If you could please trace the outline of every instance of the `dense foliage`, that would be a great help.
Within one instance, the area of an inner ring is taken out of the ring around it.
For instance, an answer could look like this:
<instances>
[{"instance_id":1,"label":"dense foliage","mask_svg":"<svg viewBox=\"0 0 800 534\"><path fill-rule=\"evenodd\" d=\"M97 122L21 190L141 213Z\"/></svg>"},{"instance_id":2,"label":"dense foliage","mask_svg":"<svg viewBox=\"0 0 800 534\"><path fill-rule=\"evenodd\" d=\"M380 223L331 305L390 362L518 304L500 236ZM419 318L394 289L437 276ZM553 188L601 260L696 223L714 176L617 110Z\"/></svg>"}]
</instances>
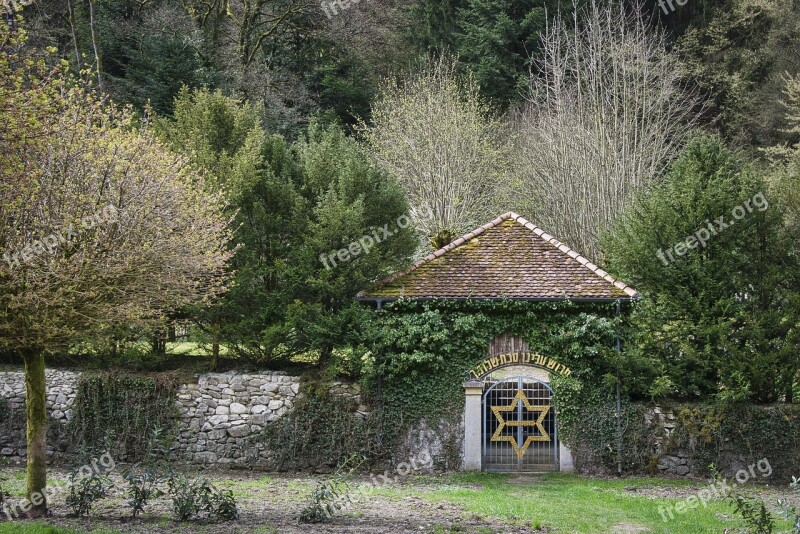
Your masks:
<instances>
[{"instance_id":1,"label":"dense foliage","mask_svg":"<svg viewBox=\"0 0 800 534\"><path fill-rule=\"evenodd\" d=\"M152 438L155 430L162 443L170 443L176 434L175 419L177 412L174 402L177 382L174 378L167 375L147 377L101 373L101 374L82 375L77 385L77 393L74 406L74 416L69 425L73 436L72 445L74 449L88 452L109 451L114 458L131 462L142 460L147 457L153 445Z\"/></svg>"},{"instance_id":2,"label":"dense foliage","mask_svg":"<svg viewBox=\"0 0 800 534\"><path fill-rule=\"evenodd\" d=\"M121 326L145 330L157 327L171 309L198 304L218 294L226 277L225 266L232 253L225 248L231 233L223 213L223 196L204 190L202 175L191 170L184 159L171 152L129 110L105 101L94 89L67 75L63 60L51 65L52 49L46 53L27 44L27 33L9 24L0 24L0 173L0 245L4 253L0 269L0 348L13 351L25 362L28 477L28 495L41 494L46 486L46 439L47 423L45 353L60 351L87 336L108 334ZM39 498L30 515L46 515L46 503Z\"/></svg>"},{"instance_id":3,"label":"dense foliage","mask_svg":"<svg viewBox=\"0 0 800 534\"><path fill-rule=\"evenodd\" d=\"M236 348L239 354L260 361L285 358L309 351L317 352L324 362L329 359L335 347L357 342L354 329L365 311L352 300L355 293L376 279L402 267L418 243L413 231L405 222L408 209L402 189L394 178L376 169L361 148L338 127L313 123L305 136L290 147L280 135L268 136L257 121L257 108L213 92L183 90L176 102L174 119L159 123L164 137L174 148L189 155L193 163L209 172L213 189L224 191L236 223L235 246L240 247L230 267L236 272L229 291L213 309L200 314L200 324L217 340ZM343 262L337 252L347 248L351 257Z\"/></svg>"},{"instance_id":4,"label":"dense foliage","mask_svg":"<svg viewBox=\"0 0 800 534\"><path fill-rule=\"evenodd\" d=\"M485 356L491 339L505 332L520 336L529 343L531 351L555 356L563 364L571 368L573 377L595 387L623 384L623 388L633 395L641 394L648 381L652 366L651 362L624 357L616 351L616 334L621 331L624 315L616 316L615 304L544 303L504 301L495 302L479 301L457 302L438 301L418 302L400 300L383 306L367 341L372 356L367 371L372 380L380 380L381 400L386 408L394 411L404 422L411 424L424 418L434 426L439 418L457 415L463 406L463 383L469 370Z\"/></svg>"},{"instance_id":5,"label":"dense foliage","mask_svg":"<svg viewBox=\"0 0 800 534\"><path fill-rule=\"evenodd\" d=\"M744 400L761 403L796 400L800 362L800 55L800 16L796 0L697 0L682 6L649 0L643 4L504 0L372 0L343 7L296 0L41 0L4 11L0 32L0 253L0 352L15 351L28 365L29 492L44 489L46 415L43 354L93 344L93 354L151 337L155 357L165 358L166 336L177 320L197 327L217 358L221 350L260 366L308 362L328 377L343 371L361 377L384 406L378 417L362 420L316 397L269 432L293 444L279 453L278 464L321 455L334 464L354 450L378 456L373 443L423 419L432 427L461 413L463 373L484 356L490 338L508 331L574 369L573 380L556 383L566 438L608 468L643 467L648 441L641 413L624 398L716 399L724 409ZM438 247L499 213L518 209L637 289L644 298L618 316L613 304L490 302L396 302L377 312L354 300L356 293L406 265L431 245ZM169 389L141 379L98 377L82 382L75 424L82 443L95 448L111 441L132 455L153 425L164 427ZM177 481L171 486L177 515L184 518L219 505L223 515L236 516L226 497L199 482ZM79 240L65 243L71 225L83 225ZM764 424L785 433L797 430L771 419ZM304 432L331 423L315 442ZM696 129L713 133L687 144Z\"/></svg>"},{"instance_id":6,"label":"dense foliage","mask_svg":"<svg viewBox=\"0 0 800 534\"><path fill-rule=\"evenodd\" d=\"M683 397L697 397L716 394L724 400L749 399L759 402L773 402L790 394L800 363L798 328L798 260L792 249L793 236L786 231L782 202L771 195L766 182L714 138L700 138L690 145L672 169L664 183L646 194L607 240L608 265L646 297L632 318L638 334L631 349L657 357L666 364L663 371L672 386L667 393Z\"/></svg>"},{"instance_id":7,"label":"dense foliage","mask_svg":"<svg viewBox=\"0 0 800 534\"><path fill-rule=\"evenodd\" d=\"M619 394L607 387L598 387L588 382L569 377L555 377L551 382L558 411L558 426L559 440L566 444L572 452L576 470L583 472L601 472L616 473L652 471L652 459L659 434L653 430L647 420L648 407L643 403L632 403L628 395Z\"/></svg>"},{"instance_id":8,"label":"dense foliage","mask_svg":"<svg viewBox=\"0 0 800 534\"><path fill-rule=\"evenodd\" d=\"M279 469L299 469L322 466L337 467L353 455L357 455L372 464L387 459L391 452L391 439L397 428L396 421L386 418L380 409L364 415L355 412L355 407L351 401L331 395L311 395L298 403L291 413L268 425L263 432L253 438L255 443L263 443L270 452L272 465Z\"/></svg>"},{"instance_id":9,"label":"dense foliage","mask_svg":"<svg viewBox=\"0 0 800 534\"><path fill-rule=\"evenodd\" d=\"M675 429L665 443L665 450L669 453L688 451L696 470L704 473L709 466L728 466L732 458L749 465L765 458L770 462L775 480L789 480L796 472L800 458L800 412L795 405L780 405L761 407L746 403L724 406L709 404L677 405L673 407L676 414Z\"/></svg>"}]
</instances>

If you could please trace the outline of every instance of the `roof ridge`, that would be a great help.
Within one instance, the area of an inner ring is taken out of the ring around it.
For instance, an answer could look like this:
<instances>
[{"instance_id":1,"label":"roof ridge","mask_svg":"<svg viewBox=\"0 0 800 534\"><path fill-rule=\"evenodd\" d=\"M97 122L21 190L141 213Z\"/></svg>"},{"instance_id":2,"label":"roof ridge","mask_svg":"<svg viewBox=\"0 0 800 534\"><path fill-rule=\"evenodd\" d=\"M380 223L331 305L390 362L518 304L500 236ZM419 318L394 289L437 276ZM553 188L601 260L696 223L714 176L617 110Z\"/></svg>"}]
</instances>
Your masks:
<instances>
[{"instance_id":1,"label":"roof ridge","mask_svg":"<svg viewBox=\"0 0 800 534\"><path fill-rule=\"evenodd\" d=\"M509 211L501 215L488 223L484 224L465 234L419 260L418 260L406 269L399 271L383 279L378 284L379 286L390 283L412 272L424 264L437 258L478 236L487 230L497 225L510 218L513 213ZM356 297L363 296L364 290L360 290Z\"/></svg>"},{"instance_id":2,"label":"roof ridge","mask_svg":"<svg viewBox=\"0 0 800 534\"><path fill-rule=\"evenodd\" d=\"M474 229L435 251L418 260L406 269L397 272L379 281L378 287L392 282L411 273L423 265L466 243L490 229L509 219L513 220L556 248L601 278L618 288L632 298L639 298L639 293L627 285L613 277L576 251L561 242L523 217L512 211L508 211L489 222ZM363 297L365 290L358 291L357 297Z\"/></svg>"},{"instance_id":3,"label":"roof ridge","mask_svg":"<svg viewBox=\"0 0 800 534\"><path fill-rule=\"evenodd\" d=\"M558 249L601 278L607 281L633 298L639 297L639 293L628 285L615 278L585 257L576 251L555 238L523 217L513 212L508 212L511 218L526 228L531 230L535 234Z\"/></svg>"}]
</instances>

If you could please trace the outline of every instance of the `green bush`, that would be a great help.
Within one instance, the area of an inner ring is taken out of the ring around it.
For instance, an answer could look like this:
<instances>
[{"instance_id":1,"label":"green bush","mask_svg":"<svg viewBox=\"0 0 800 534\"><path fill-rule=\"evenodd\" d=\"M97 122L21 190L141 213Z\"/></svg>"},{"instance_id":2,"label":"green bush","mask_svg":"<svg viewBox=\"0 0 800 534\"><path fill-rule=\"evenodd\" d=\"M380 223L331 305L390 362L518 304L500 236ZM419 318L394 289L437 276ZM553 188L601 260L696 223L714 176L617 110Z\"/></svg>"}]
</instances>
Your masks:
<instances>
[{"instance_id":1,"label":"green bush","mask_svg":"<svg viewBox=\"0 0 800 534\"><path fill-rule=\"evenodd\" d=\"M330 395L320 396L312 395L298 402L290 413L266 426L265 430L254 438L254 442L264 443L271 454L276 467L280 469L294 469L322 465L336 466L355 453L373 462L388 458L393 429L386 421L382 412L378 410L366 416L356 413L353 401Z\"/></svg>"},{"instance_id":2,"label":"green bush","mask_svg":"<svg viewBox=\"0 0 800 534\"><path fill-rule=\"evenodd\" d=\"M349 481L356 469L365 461L354 454L344 461L336 470L332 476L319 481L307 504L301 511L298 518L299 522L313 524L327 522L337 513L341 511L351 503L350 492L351 487Z\"/></svg>"},{"instance_id":3,"label":"green bush","mask_svg":"<svg viewBox=\"0 0 800 534\"><path fill-rule=\"evenodd\" d=\"M131 509L131 517L136 518L139 513L143 512L145 507L152 498L156 498L161 496L165 493L159 488L159 484L166 480L168 476L163 468L153 465L146 465L136 464L124 470L122 474L128 485L127 492L129 499L128 503Z\"/></svg>"},{"instance_id":4,"label":"green bush","mask_svg":"<svg viewBox=\"0 0 800 534\"><path fill-rule=\"evenodd\" d=\"M631 402L626 396L621 395L619 412L613 388L606 386L589 386L570 377L555 377L551 383L555 394L554 401L558 410L558 425L559 439L570 447L575 457L576 468L582 471L617 471L620 467L623 472L634 472L648 469L657 436L648 427L645 407Z\"/></svg>"},{"instance_id":5,"label":"green bush","mask_svg":"<svg viewBox=\"0 0 800 534\"><path fill-rule=\"evenodd\" d=\"M220 520L238 520L239 514L235 499L231 491L219 489L205 479L201 478L190 480L183 475L171 476L168 481L169 493L173 506L173 512L176 518L181 521L186 521L199 516L202 514L211 519Z\"/></svg>"},{"instance_id":6,"label":"green bush","mask_svg":"<svg viewBox=\"0 0 800 534\"><path fill-rule=\"evenodd\" d=\"M748 532L755 534L773 534L775 527L775 522L773 517L762 500L757 498L739 494L735 494L728 497L736 515L741 516L746 526Z\"/></svg>"},{"instance_id":7,"label":"green bush","mask_svg":"<svg viewBox=\"0 0 800 534\"><path fill-rule=\"evenodd\" d=\"M88 515L95 502L108 496L109 491L113 485L108 477L93 470L87 475L81 474L80 470L75 470L70 473L68 481L69 493L66 499L66 503L72 510L76 517L82 517Z\"/></svg>"},{"instance_id":8,"label":"green bush","mask_svg":"<svg viewBox=\"0 0 800 534\"><path fill-rule=\"evenodd\" d=\"M647 190L616 223L604 243L608 270L644 295L629 318L636 332L627 346L628 355L647 354L662 364L672 398L702 400L713 397L729 402L747 400L761 404L774 403L787 397L800 367L796 349L796 318L800 314L799 269L794 236L785 230L787 217L781 198L770 193L768 181L716 137L700 137L688 144L679 159L675 161L665 179ZM655 391L662 394L667 383L662 380Z\"/></svg>"},{"instance_id":9,"label":"green bush","mask_svg":"<svg viewBox=\"0 0 800 534\"><path fill-rule=\"evenodd\" d=\"M127 492L129 499L128 503L131 508L131 514L133 518L143 511L150 500L164 495L164 491L160 488L161 484L174 476L174 472L168 460L170 450L164 440L171 438L163 433L159 428L154 427L149 436L147 453L143 461L128 466L121 472L128 485Z\"/></svg>"},{"instance_id":10,"label":"green bush","mask_svg":"<svg viewBox=\"0 0 800 534\"><path fill-rule=\"evenodd\" d=\"M365 378L381 395L381 403L389 414L387 418L408 427L425 418L429 423L463 410L465 373L486 356L490 340L504 332L519 336L529 344L531 351L557 356L558 360L572 369L572 376L591 387L599 387L607 375L619 377L629 395L644 396L649 392L651 379L661 373L650 360L626 355L622 359L615 349L617 336L625 337L625 314L616 315L616 304L601 303L488 301L448 301L440 300L420 302L401 299L384 305L383 311L376 313L365 343L371 353L371 360L365 366Z\"/></svg>"}]
</instances>

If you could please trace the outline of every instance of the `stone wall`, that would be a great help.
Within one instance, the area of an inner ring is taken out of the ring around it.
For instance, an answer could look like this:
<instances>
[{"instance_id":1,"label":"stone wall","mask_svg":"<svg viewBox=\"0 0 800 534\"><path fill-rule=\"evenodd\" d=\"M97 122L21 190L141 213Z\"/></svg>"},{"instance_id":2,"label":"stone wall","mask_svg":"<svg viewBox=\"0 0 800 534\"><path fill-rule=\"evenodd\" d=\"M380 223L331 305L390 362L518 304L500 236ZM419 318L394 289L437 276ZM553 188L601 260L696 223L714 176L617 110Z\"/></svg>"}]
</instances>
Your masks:
<instances>
[{"instance_id":1,"label":"stone wall","mask_svg":"<svg viewBox=\"0 0 800 534\"><path fill-rule=\"evenodd\" d=\"M224 466L269 466L268 452L262 444L255 443L250 439L268 424L290 411L303 396L300 378L281 372L272 372L248 374L230 372L199 375L196 380L179 386L175 399L179 415L177 440L174 445L179 461ZM437 469L460 469L464 451L464 431L463 418L455 417L448 421L423 422L408 432L395 451L398 458L405 458L421 450L429 451ZM653 453L655 462L650 468L661 474L690 477L704 476L707 467L692 449L677 450L670 446L670 437L676 429L677 419L674 409L665 407L647 407L646 419L649 430L656 438ZM80 373L62 370L47 370L47 407L51 418L48 433L48 454L52 461L59 461L72 450L69 436L62 430L72 417ZM24 463L26 454L24 409L25 395L24 375L22 371L0 371L0 398L6 398L7 409L0 408L0 454L15 463ZM726 443L720 455L720 466L727 475L746 464L745 457L734 443ZM364 405L357 385L338 382L330 386L330 394L354 400L359 413L366 415L369 409Z\"/></svg>"},{"instance_id":2,"label":"stone wall","mask_svg":"<svg viewBox=\"0 0 800 534\"><path fill-rule=\"evenodd\" d=\"M24 462L26 454L25 425L24 413L25 405L25 386L24 373L16 371L0 372L0 397L7 399L10 412L6 416L5 420L0 422L0 455L8 458L17 463ZM75 372L47 369L45 373L47 385L47 404L51 426L59 423L64 424L71 420L73 413L73 405L76 394L76 386L80 374ZM54 454L57 450L57 444L49 441L48 446L48 454Z\"/></svg>"},{"instance_id":3,"label":"stone wall","mask_svg":"<svg viewBox=\"0 0 800 534\"><path fill-rule=\"evenodd\" d=\"M196 382L179 385L176 400L180 421L175 449L181 460L193 463L225 465L268 465L266 452L261 445L252 444L249 438L263 429L264 425L286 414L302 396L300 378L281 372L271 372L252 374L230 372L199 375ZM5 421L0 421L0 455L7 457L14 463L24 463L26 454L24 424L25 385L23 371L0 372L0 397L7 399L10 412ZM51 419L49 433L59 434L58 430L72 418L80 373L68 371L46 370L47 404ZM331 394L360 400L360 392L357 385L338 382L332 385ZM67 448L63 440L49 439L48 452L52 460L60 459L59 454ZM359 412L367 409L359 403Z\"/></svg>"},{"instance_id":4,"label":"stone wall","mask_svg":"<svg viewBox=\"0 0 800 534\"><path fill-rule=\"evenodd\" d=\"M300 395L300 379L280 372L265 374L210 374L201 376L196 384L182 384L177 394L181 420L181 429L178 436L178 449L186 460L198 463L232 464L265 463L266 453L261 446L254 446L248 443L248 437L261 431L266 423L274 421L291 409Z\"/></svg>"},{"instance_id":5,"label":"stone wall","mask_svg":"<svg viewBox=\"0 0 800 534\"><path fill-rule=\"evenodd\" d=\"M645 416L649 426L656 436L656 448L655 453L658 457L657 468L661 474L693 477L693 471L703 471L695 466L692 458L688 451L684 450L668 451L666 445L676 427L676 416L673 409L657 407L648 410Z\"/></svg>"},{"instance_id":6,"label":"stone wall","mask_svg":"<svg viewBox=\"0 0 800 534\"><path fill-rule=\"evenodd\" d=\"M676 447L669 441L679 425L675 407L657 406L648 409L645 417L651 432L656 436L654 454L657 459L656 467L658 474L669 475L691 478L707 478L709 474L708 466L709 460L702 457L698 452L696 442L691 441L689 446ZM719 470L724 476L733 477L739 470L744 469L755 460L748 451L749 444L744 443L738 444L728 439L724 439L717 446L714 462ZM789 466L780 466L785 468Z\"/></svg>"}]
</instances>

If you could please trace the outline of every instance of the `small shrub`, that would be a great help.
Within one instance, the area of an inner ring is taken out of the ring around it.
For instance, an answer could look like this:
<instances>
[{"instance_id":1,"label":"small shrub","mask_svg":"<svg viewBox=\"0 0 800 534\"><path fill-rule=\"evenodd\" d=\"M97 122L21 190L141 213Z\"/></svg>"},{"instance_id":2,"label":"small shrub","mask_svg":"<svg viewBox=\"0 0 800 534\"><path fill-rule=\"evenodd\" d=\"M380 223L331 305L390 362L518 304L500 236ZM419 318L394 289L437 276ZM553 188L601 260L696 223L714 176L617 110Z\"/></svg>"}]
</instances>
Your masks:
<instances>
[{"instance_id":1,"label":"small shrub","mask_svg":"<svg viewBox=\"0 0 800 534\"><path fill-rule=\"evenodd\" d=\"M152 498L157 498L164 495L164 491L159 488L159 484L166 480L168 476L163 468L159 466L135 464L135 465L125 469L122 475L128 484L127 493L129 497L128 503L131 508L131 517L136 518L139 513L143 512L145 507Z\"/></svg>"},{"instance_id":2,"label":"small shrub","mask_svg":"<svg viewBox=\"0 0 800 534\"><path fill-rule=\"evenodd\" d=\"M151 499L163 496L165 492L160 488L161 484L169 479L174 473L167 459L169 451L164 442L165 433L157 427L153 427L148 444L148 452L145 460L137 463L123 470L122 475L128 484L127 493L130 499L128 503L131 508L131 517L136 518L139 513L143 512L145 507Z\"/></svg>"},{"instance_id":3,"label":"small shrub","mask_svg":"<svg viewBox=\"0 0 800 534\"><path fill-rule=\"evenodd\" d=\"M168 481L169 492L173 505L173 511L176 518L181 521L186 521L204 513L209 518L217 520L237 520L239 516L237 505L231 491L219 489L205 479L188 480L183 474L171 477Z\"/></svg>"},{"instance_id":4,"label":"small shrub","mask_svg":"<svg viewBox=\"0 0 800 534\"><path fill-rule=\"evenodd\" d=\"M351 503L349 481L353 473L365 460L354 455L344 461L329 478L319 481L307 504L301 511L298 518L299 522L313 524L326 522L334 515Z\"/></svg>"},{"instance_id":5,"label":"small shrub","mask_svg":"<svg viewBox=\"0 0 800 534\"><path fill-rule=\"evenodd\" d=\"M66 504L72 509L75 516L80 517L88 515L95 502L108 496L109 491L113 485L108 477L100 474L92 470L91 474L87 475L81 475L79 470L70 472L68 485L70 492L66 499Z\"/></svg>"},{"instance_id":6,"label":"small shrub","mask_svg":"<svg viewBox=\"0 0 800 534\"><path fill-rule=\"evenodd\" d=\"M228 490L221 490L207 483L208 487L203 487L202 497L203 507L213 519L226 521L239 520L239 515L238 508L232 491Z\"/></svg>"},{"instance_id":7,"label":"small shrub","mask_svg":"<svg viewBox=\"0 0 800 534\"><path fill-rule=\"evenodd\" d=\"M183 475L179 475L170 478L168 482L169 490L169 494L172 501L175 518L181 521L186 521L199 513L199 504L196 498L194 488L190 481Z\"/></svg>"},{"instance_id":8,"label":"small shrub","mask_svg":"<svg viewBox=\"0 0 800 534\"><path fill-rule=\"evenodd\" d=\"M772 534L775 528L775 524L773 516L767 509L763 501L757 498L737 494L729 497L732 503L735 513L741 516L749 532L755 534Z\"/></svg>"},{"instance_id":9,"label":"small shrub","mask_svg":"<svg viewBox=\"0 0 800 534\"><path fill-rule=\"evenodd\" d=\"M752 534L773 534L775 527L774 518L767 508L764 502L760 499L739 493L734 492L726 496L724 500L728 501L734 509L734 513L740 516L745 524L744 532ZM725 479L715 464L711 463L709 466L709 470L717 484L721 487L725 487Z\"/></svg>"},{"instance_id":10,"label":"small shrub","mask_svg":"<svg viewBox=\"0 0 800 534\"><path fill-rule=\"evenodd\" d=\"M778 500L778 515L792 524L791 534L800 534L800 509L795 505L791 504L785 500ZM790 486L796 493L800 493L800 479L793 476Z\"/></svg>"}]
</instances>

